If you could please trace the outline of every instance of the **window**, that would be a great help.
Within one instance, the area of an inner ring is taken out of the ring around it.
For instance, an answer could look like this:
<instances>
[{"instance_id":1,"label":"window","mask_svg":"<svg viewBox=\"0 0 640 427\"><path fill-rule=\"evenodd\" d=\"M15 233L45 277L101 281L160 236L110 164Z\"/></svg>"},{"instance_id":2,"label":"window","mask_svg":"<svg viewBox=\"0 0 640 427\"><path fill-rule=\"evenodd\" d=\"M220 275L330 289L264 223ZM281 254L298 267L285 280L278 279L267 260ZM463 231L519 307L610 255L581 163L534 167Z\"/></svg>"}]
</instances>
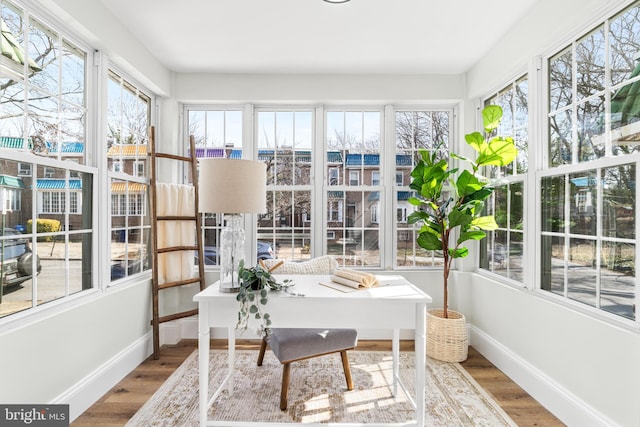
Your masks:
<instances>
[{"instance_id":1,"label":"window","mask_svg":"<svg viewBox=\"0 0 640 427\"><path fill-rule=\"evenodd\" d=\"M640 6L635 4L604 22L548 59L548 132L549 138L546 167L537 178L541 191L541 257L540 288L550 293L623 318L636 320L637 287L635 275L636 257L636 217L638 190L636 185L637 161L632 154L638 152L638 101L634 95L639 71L637 53L640 49Z\"/></svg>"},{"instance_id":2,"label":"window","mask_svg":"<svg viewBox=\"0 0 640 427\"><path fill-rule=\"evenodd\" d=\"M67 192L57 191L45 191L41 193L42 197L41 208L39 209L40 213L53 214L64 214L67 210L66 202L67 196ZM70 204L69 209L69 213L74 214L79 214L79 193L75 191L69 193Z\"/></svg>"},{"instance_id":3,"label":"window","mask_svg":"<svg viewBox=\"0 0 640 427\"><path fill-rule=\"evenodd\" d=\"M217 157L224 158L251 158L245 151L243 144L243 113L241 109L204 108L200 107L187 107L186 112L188 134L194 136L196 148L196 157L201 158ZM205 258L205 265L219 265L219 254L217 250L220 232L224 225L222 215L210 213L205 213L202 218L204 247L208 254ZM185 179L191 179L191 174L185 170ZM189 150L188 141L185 145L185 151Z\"/></svg>"},{"instance_id":4,"label":"window","mask_svg":"<svg viewBox=\"0 0 640 427\"><path fill-rule=\"evenodd\" d=\"M395 233L396 238L395 247L395 266L400 267L414 267L437 266L442 265L442 255L436 251L427 251L421 248L415 243L416 231L415 226L406 224L406 216L415 209L408 201L411 193L409 186L411 179L411 171L417 162L420 150L438 150L439 156L448 157L450 130L452 126L452 111L431 111L397 110L394 117L396 138L395 145L395 184L402 182L404 186L394 185L396 218L405 218L397 223ZM389 215L394 215L392 210Z\"/></svg>"},{"instance_id":5,"label":"window","mask_svg":"<svg viewBox=\"0 0 640 427\"><path fill-rule=\"evenodd\" d=\"M371 185L374 186L379 186L380 184L380 172L378 171L372 171L371 178Z\"/></svg>"},{"instance_id":6,"label":"window","mask_svg":"<svg viewBox=\"0 0 640 427\"><path fill-rule=\"evenodd\" d=\"M359 171L349 171L349 185L352 186L358 186L360 183L360 176Z\"/></svg>"},{"instance_id":7,"label":"window","mask_svg":"<svg viewBox=\"0 0 640 427\"><path fill-rule=\"evenodd\" d=\"M196 138L198 156L256 159L265 163L267 171L267 213L258 215L256 224L245 224L246 237L258 239L258 246L267 243L273 248L276 257L289 260L302 260L325 254L333 255L342 266L381 267L384 257L396 261L394 268L436 266L440 263L437 255L416 249L413 226L409 228L406 221L413 208L408 202L410 175L417 148L431 146L433 141L445 141L442 152L446 154L454 110L402 111L407 116L416 117L415 123L400 122L399 126L423 126L412 136L401 134L397 149L381 152L383 123L390 121L393 126L395 114L385 117L384 108L343 110L337 107L316 106L289 108L245 105L241 107L204 107L195 105L185 107L185 129ZM215 214L205 214L203 224L205 246L215 249L220 226ZM385 227L390 230L390 236L398 235L396 244L382 245ZM246 120L253 124L253 138L242 138L242 130L247 128ZM390 201L384 200L387 188L394 188ZM215 255L206 259L208 265L216 265ZM323 241L313 241L321 229ZM317 134L325 134L325 139L315 140ZM391 173L382 174L385 164ZM324 126L321 133L317 126Z\"/></svg>"},{"instance_id":8,"label":"window","mask_svg":"<svg viewBox=\"0 0 640 427\"><path fill-rule=\"evenodd\" d=\"M18 176L30 177L32 174L31 164L27 163L18 163Z\"/></svg>"},{"instance_id":9,"label":"window","mask_svg":"<svg viewBox=\"0 0 640 427\"><path fill-rule=\"evenodd\" d=\"M498 225L497 230L487 232L487 237L480 242L480 268L521 283L524 281L524 211L525 189L524 182L528 168L528 80L526 76L514 81L493 96L486 100L485 105L500 105L503 111L503 118L498 130L499 134L513 137L518 151L518 156L514 162L504 167L490 167L486 174L496 182L494 194L484 203L487 214L493 215Z\"/></svg>"},{"instance_id":10,"label":"window","mask_svg":"<svg viewBox=\"0 0 640 427\"><path fill-rule=\"evenodd\" d=\"M133 167L134 172L134 176L139 177L144 177L145 175L145 161L135 161Z\"/></svg>"},{"instance_id":11,"label":"window","mask_svg":"<svg viewBox=\"0 0 640 427\"><path fill-rule=\"evenodd\" d=\"M110 179L111 225L111 277L112 281L124 278L151 269L149 246L150 242L150 220L147 209L148 180L145 174L149 139L148 134L151 111L151 98L141 89L115 71L110 69L108 77L107 94L107 164Z\"/></svg>"},{"instance_id":12,"label":"window","mask_svg":"<svg viewBox=\"0 0 640 427\"><path fill-rule=\"evenodd\" d=\"M328 203L328 211L327 218L329 222L333 222L340 223L343 221L343 200L330 200ZM335 231L330 231L335 237L336 233Z\"/></svg>"},{"instance_id":13,"label":"window","mask_svg":"<svg viewBox=\"0 0 640 427\"><path fill-rule=\"evenodd\" d=\"M294 110L283 110L263 108L256 111L257 145L258 159L266 164L267 174L267 208L268 214L259 216L257 237L259 241L268 242L276 249L276 256L289 260L303 260L312 257L308 249L312 243L312 224L305 220L311 210L311 160L313 153L313 110L308 109Z\"/></svg>"},{"instance_id":14,"label":"window","mask_svg":"<svg viewBox=\"0 0 640 427\"><path fill-rule=\"evenodd\" d=\"M371 207L371 222L374 223L378 223L379 221L379 204L373 204Z\"/></svg>"},{"instance_id":15,"label":"window","mask_svg":"<svg viewBox=\"0 0 640 427\"><path fill-rule=\"evenodd\" d=\"M2 201L0 204L0 208L2 209L5 216L9 213L22 210L21 203L22 191L19 189L8 187L3 186L0 190L0 196L2 197Z\"/></svg>"},{"instance_id":16,"label":"window","mask_svg":"<svg viewBox=\"0 0 640 427\"><path fill-rule=\"evenodd\" d=\"M397 211L396 218L397 222L407 223L407 208L405 207L398 207L396 213Z\"/></svg>"},{"instance_id":17,"label":"window","mask_svg":"<svg viewBox=\"0 0 640 427\"><path fill-rule=\"evenodd\" d=\"M4 243L17 248L16 256L20 256L30 248L38 257L32 257L31 268L33 275L18 271L5 276L5 283L16 285L13 292L5 292L0 303L0 318L25 310L37 310L41 306L93 288L93 226L92 221L93 179L98 170L86 164L87 106L87 70L92 68L90 50L77 45L29 10L8 2L1 2L0 9L3 32L11 34L18 44L19 55L1 55L0 66L0 185L5 210L0 231ZM17 257L2 260L2 270L16 263Z\"/></svg>"},{"instance_id":18,"label":"window","mask_svg":"<svg viewBox=\"0 0 640 427\"><path fill-rule=\"evenodd\" d=\"M400 187L404 186L404 173L402 172L396 172L395 177L395 185Z\"/></svg>"},{"instance_id":19,"label":"window","mask_svg":"<svg viewBox=\"0 0 640 427\"><path fill-rule=\"evenodd\" d=\"M374 173L380 174L381 169L380 140L382 125L382 113L378 111L326 111L326 136L327 164L338 169L340 175L348 177L348 185L343 188L326 187L328 222L327 226L337 237L335 244L327 242L327 253L334 256L340 265L359 266L381 266L380 241L380 225L372 220L371 210L373 205L379 202L380 187L364 187L363 183L372 182Z\"/></svg>"},{"instance_id":20,"label":"window","mask_svg":"<svg viewBox=\"0 0 640 427\"><path fill-rule=\"evenodd\" d=\"M334 167L330 167L332 168L329 168L329 185L338 185L339 183L339 172L340 172L339 168Z\"/></svg>"}]
</instances>

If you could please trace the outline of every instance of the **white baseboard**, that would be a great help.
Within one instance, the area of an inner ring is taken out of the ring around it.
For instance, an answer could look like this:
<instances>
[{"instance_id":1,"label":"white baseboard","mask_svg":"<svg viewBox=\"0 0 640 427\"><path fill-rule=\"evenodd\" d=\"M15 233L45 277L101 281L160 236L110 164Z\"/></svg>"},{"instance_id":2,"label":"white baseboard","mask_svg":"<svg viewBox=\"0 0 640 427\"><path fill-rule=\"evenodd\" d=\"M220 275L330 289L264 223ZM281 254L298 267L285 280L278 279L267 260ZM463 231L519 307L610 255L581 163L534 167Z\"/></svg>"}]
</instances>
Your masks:
<instances>
[{"instance_id":1,"label":"white baseboard","mask_svg":"<svg viewBox=\"0 0 640 427\"><path fill-rule=\"evenodd\" d=\"M617 424L578 398L552 379L475 326L471 326L471 344L485 357L564 423L570 426L599 427L606 426L615 427Z\"/></svg>"},{"instance_id":2,"label":"white baseboard","mask_svg":"<svg viewBox=\"0 0 640 427\"><path fill-rule=\"evenodd\" d=\"M108 391L153 353L152 333L148 333L91 373L72 387L54 399L51 403L58 404L69 404L70 415L70 421L74 420L90 407Z\"/></svg>"}]
</instances>

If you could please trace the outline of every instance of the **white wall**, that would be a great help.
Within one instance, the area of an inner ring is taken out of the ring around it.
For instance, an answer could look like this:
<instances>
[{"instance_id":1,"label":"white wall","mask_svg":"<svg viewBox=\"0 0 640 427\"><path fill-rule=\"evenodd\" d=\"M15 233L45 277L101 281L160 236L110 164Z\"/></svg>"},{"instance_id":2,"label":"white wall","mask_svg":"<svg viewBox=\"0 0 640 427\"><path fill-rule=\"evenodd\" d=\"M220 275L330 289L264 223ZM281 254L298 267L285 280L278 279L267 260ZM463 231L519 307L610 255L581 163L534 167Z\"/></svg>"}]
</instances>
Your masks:
<instances>
[{"instance_id":1,"label":"white wall","mask_svg":"<svg viewBox=\"0 0 640 427\"><path fill-rule=\"evenodd\" d=\"M596 318L566 304L560 304L541 291L536 292L515 288L473 273L461 273L455 276L454 306L464 312L472 325L472 343L493 362L569 425L607 425L640 426L640 334L637 328L625 329L611 322ZM555 49L566 45L569 40L590 28L607 13L628 2L592 0L543 0L479 63L467 75L467 114L472 110L477 98L497 89L520 71L524 71L535 56L549 54ZM470 119L465 125L468 130L474 126ZM528 143L533 148L537 142L535 138ZM537 249L529 245L534 254Z\"/></svg>"},{"instance_id":2,"label":"white wall","mask_svg":"<svg viewBox=\"0 0 640 427\"><path fill-rule=\"evenodd\" d=\"M3 368L1 376L0 401L6 404L43 403L69 403L72 418L83 411L150 354L149 322L151 315L149 303L151 286L148 280L135 285L125 286L102 293L98 291L79 299L75 305L67 303L64 309L53 307L11 329L4 327L0 333L0 364Z\"/></svg>"},{"instance_id":3,"label":"white wall","mask_svg":"<svg viewBox=\"0 0 640 427\"><path fill-rule=\"evenodd\" d=\"M329 103L361 103L382 105L386 103L435 102L457 102L464 97L464 84L463 77L459 75L315 75L229 74L219 75L201 74L176 74L174 97L184 103L214 102L298 104Z\"/></svg>"}]
</instances>

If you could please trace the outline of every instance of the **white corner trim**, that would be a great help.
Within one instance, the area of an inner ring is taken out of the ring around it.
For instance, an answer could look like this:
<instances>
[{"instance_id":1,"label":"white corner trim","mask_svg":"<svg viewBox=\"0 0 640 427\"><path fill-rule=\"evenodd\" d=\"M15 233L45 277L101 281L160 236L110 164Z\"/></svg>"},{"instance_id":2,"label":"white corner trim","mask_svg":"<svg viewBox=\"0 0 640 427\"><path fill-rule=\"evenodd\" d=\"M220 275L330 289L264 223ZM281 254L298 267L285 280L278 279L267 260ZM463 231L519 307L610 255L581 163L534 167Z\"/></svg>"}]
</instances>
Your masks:
<instances>
[{"instance_id":1,"label":"white corner trim","mask_svg":"<svg viewBox=\"0 0 640 427\"><path fill-rule=\"evenodd\" d=\"M58 404L69 404L70 416L70 421L73 421L97 401L123 378L132 371L152 354L152 333L149 332L119 353L67 390L55 398L51 403Z\"/></svg>"},{"instance_id":2,"label":"white corner trim","mask_svg":"<svg viewBox=\"0 0 640 427\"><path fill-rule=\"evenodd\" d=\"M471 343L483 356L491 362L564 423L568 425L600 427L604 425L614 427L619 425L570 392L544 373L472 324L471 329Z\"/></svg>"}]
</instances>

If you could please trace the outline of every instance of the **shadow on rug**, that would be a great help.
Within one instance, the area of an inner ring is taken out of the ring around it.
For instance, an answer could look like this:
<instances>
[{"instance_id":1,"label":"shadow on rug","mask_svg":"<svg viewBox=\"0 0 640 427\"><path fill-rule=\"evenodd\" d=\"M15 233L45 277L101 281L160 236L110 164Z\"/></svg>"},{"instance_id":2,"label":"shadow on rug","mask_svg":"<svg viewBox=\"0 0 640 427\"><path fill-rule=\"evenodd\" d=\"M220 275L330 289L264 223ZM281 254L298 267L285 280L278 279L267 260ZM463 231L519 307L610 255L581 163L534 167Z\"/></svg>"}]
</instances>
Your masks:
<instances>
[{"instance_id":1,"label":"shadow on rug","mask_svg":"<svg viewBox=\"0 0 640 427\"><path fill-rule=\"evenodd\" d=\"M355 390L347 391L339 355L335 354L293 363L291 367L291 381L289 387L288 410L280 411L279 406L282 367L271 351L267 353L262 367L256 366L257 351L237 351L236 356L233 395L224 390L208 411L208 420L241 422L248 421L310 423L404 423L416 419L414 410L400 386L396 397L392 396L392 358L389 352L351 351L349 355ZM428 359L426 374L426 426L483 426L492 427L516 425L488 394L456 363L446 363ZM198 355L196 349L134 416L126 426L198 426ZM211 354L210 373L210 396L226 376L227 351L213 350ZM413 353L402 352L400 359L400 376L412 394L415 375Z\"/></svg>"}]
</instances>

